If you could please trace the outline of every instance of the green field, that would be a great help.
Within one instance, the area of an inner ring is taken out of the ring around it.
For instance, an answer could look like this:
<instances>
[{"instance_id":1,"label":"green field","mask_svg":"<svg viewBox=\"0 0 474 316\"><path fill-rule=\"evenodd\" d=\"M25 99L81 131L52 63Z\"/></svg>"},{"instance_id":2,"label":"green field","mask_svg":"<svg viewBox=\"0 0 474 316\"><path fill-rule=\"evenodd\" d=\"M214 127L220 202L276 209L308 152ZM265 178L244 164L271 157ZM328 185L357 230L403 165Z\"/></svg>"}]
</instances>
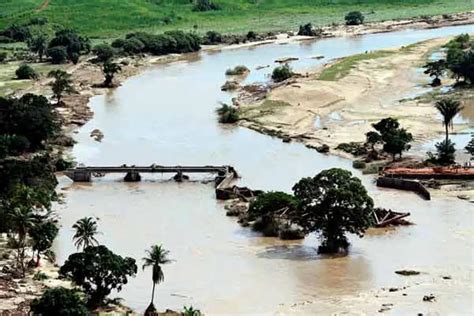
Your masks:
<instances>
[{"instance_id":1,"label":"green field","mask_svg":"<svg viewBox=\"0 0 474 316\"><path fill-rule=\"evenodd\" d=\"M352 10L361 10L369 21L412 17L414 16L461 12L472 10L474 6L472 0L214 0L222 9L218 11L204 12L193 12L191 0L26 0L0 0L0 29L14 22L28 21L32 17L48 17L49 21L67 26L94 37L114 37L130 31L141 29L156 32L172 29L195 30L202 32L209 30L215 30L225 33L243 33L251 30L259 32L295 29L300 24L310 22L316 25L326 25L332 23L342 23L345 13Z\"/></svg>"}]
</instances>

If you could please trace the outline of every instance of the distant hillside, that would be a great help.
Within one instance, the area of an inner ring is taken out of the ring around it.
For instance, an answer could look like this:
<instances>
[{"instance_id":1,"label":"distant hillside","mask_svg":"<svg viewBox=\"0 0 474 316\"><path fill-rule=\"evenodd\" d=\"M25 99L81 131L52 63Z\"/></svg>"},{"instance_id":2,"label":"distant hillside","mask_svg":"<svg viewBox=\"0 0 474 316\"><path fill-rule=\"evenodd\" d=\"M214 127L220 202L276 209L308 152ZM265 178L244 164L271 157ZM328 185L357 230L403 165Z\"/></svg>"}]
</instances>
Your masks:
<instances>
[{"instance_id":1,"label":"distant hillside","mask_svg":"<svg viewBox=\"0 0 474 316\"><path fill-rule=\"evenodd\" d=\"M193 11L193 0L0 0L0 29L14 22L28 21L31 17L47 17L50 22L66 25L89 35L99 37L108 37L139 29L158 31L178 28L203 32L211 29L228 33L242 33L250 30L259 31L287 30L296 28L300 24L310 22L317 25L336 23L342 23L345 13L352 10L361 10L369 21L412 17L417 16L459 12L473 10L473 0L210 0L220 8L216 11L199 12Z\"/></svg>"}]
</instances>

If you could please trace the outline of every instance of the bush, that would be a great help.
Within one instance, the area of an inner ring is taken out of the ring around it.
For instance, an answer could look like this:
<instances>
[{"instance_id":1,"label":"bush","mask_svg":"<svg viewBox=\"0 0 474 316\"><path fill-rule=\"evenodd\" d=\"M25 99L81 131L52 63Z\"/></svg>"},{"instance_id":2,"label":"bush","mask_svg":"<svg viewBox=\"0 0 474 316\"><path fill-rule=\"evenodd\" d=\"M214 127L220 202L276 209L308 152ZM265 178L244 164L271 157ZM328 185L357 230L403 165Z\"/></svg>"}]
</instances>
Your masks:
<instances>
[{"instance_id":1,"label":"bush","mask_svg":"<svg viewBox=\"0 0 474 316\"><path fill-rule=\"evenodd\" d=\"M217 44L222 43L223 39L222 35L219 33L215 31L209 31L203 36L202 43L204 45L213 45Z\"/></svg>"},{"instance_id":2,"label":"bush","mask_svg":"<svg viewBox=\"0 0 474 316\"><path fill-rule=\"evenodd\" d=\"M215 4L209 0L197 0L193 8L193 11L203 12L207 11L218 10L220 9L218 5Z\"/></svg>"},{"instance_id":3,"label":"bush","mask_svg":"<svg viewBox=\"0 0 474 316\"><path fill-rule=\"evenodd\" d=\"M455 161L455 151L456 153L455 145L452 141L448 139L447 141L445 140L436 144L435 146L437 151L437 157L436 162L442 164L449 165L454 163Z\"/></svg>"},{"instance_id":4,"label":"bush","mask_svg":"<svg viewBox=\"0 0 474 316\"><path fill-rule=\"evenodd\" d=\"M76 290L67 289L62 287L47 289L43 294L40 299L34 299L31 304L31 310L35 315L52 316L58 315L85 316L89 315L88 311L84 302Z\"/></svg>"},{"instance_id":5,"label":"bush","mask_svg":"<svg viewBox=\"0 0 474 316\"><path fill-rule=\"evenodd\" d=\"M113 47L119 49L119 48L123 48L125 44L126 40L124 39L119 39L121 38L114 40L111 45Z\"/></svg>"},{"instance_id":6,"label":"bush","mask_svg":"<svg viewBox=\"0 0 474 316\"><path fill-rule=\"evenodd\" d=\"M175 53L183 53L194 52L200 50L200 38L196 35L192 33L187 33L180 31L168 31L170 32L165 32L165 35L171 36L176 42L176 49Z\"/></svg>"},{"instance_id":7,"label":"bush","mask_svg":"<svg viewBox=\"0 0 474 316\"><path fill-rule=\"evenodd\" d=\"M61 46L55 46L57 47L52 47L47 50L47 55L51 58L51 62L54 64L61 64L66 62L67 60L67 52L65 47Z\"/></svg>"},{"instance_id":8,"label":"bush","mask_svg":"<svg viewBox=\"0 0 474 316\"><path fill-rule=\"evenodd\" d=\"M266 215L271 215L276 212L281 211L287 208L291 211L295 210L297 207L297 201L294 196L288 194L283 192L267 192L258 196L256 200L250 203L250 206L248 211L249 219L254 220L259 217Z\"/></svg>"},{"instance_id":9,"label":"bush","mask_svg":"<svg viewBox=\"0 0 474 316\"><path fill-rule=\"evenodd\" d=\"M298 35L303 36L317 36L321 35L322 31L322 30L318 28L314 28L312 24L310 23L308 23L304 25L300 25L298 33Z\"/></svg>"},{"instance_id":10,"label":"bush","mask_svg":"<svg viewBox=\"0 0 474 316\"><path fill-rule=\"evenodd\" d=\"M291 69L289 65L285 65L277 67L273 70L272 76L272 79L276 82L281 82L286 80L292 77L294 74Z\"/></svg>"},{"instance_id":11,"label":"bush","mask_svg":"<svg viewBox=\"0 0 474 316\"><path fill-rule=\"evenodd\" d=\"M246 35L247 40L256 40L257 38L257 34L253 31L249 31Z\"/></svg>"},{"instance_id":12,"label":"bush","mask_svg":"<svg viewBox=\"0 0 474 316\"><path fill-rule=\"evenodd\" d=\"M7 56L8 56L6 52L0 52L0 63L4 62L6 60Z\"/></svg>"},{"instance_id":13,"label":"bush","mask_svg":"<svg viewBox=\"0 0 474 316\"><path fill-rule=\"evenodd\" d=\"M229 124L234 123L235 123L239 120L239 116L238 109L232 106L226 105L228 104L224 104L220 107L216 111L219 117L219 123Z\"/></svg>"},{"instance_id":14,"label":"bush","mask_svg":"<svg viewBox=\"0 0 474 316\"><path fill-rule=\"evenodd\" d=\"M123 44L123 50L125 53L130 55L142 53L145 48L145 44L142 42L137 38L131 38L126 40L125 40Z\"/></svg>"},{"instance_id":15,"label":"bush","mask_svg":"<svg viewBox=\"0 0 474 316\"><path fill-rule=\"evenodd\" d=\"M38 75L34 69L30 66L26 64L22 64L16 71L15 74L16 72L17 79L23 80L32 79L37 79L38 77Z\"/></svg>"},{"instance_id":16,"label":"bush","mask_svg":"<svg viewBox=\"0 0 474 316\"><path fill-rule=\"evenodd\" d=\"M102 44L95 46L93 50L93 53L97 55L97 60L100 62L105 62L110 59L114 57L115 53L115 51L113 47L107 44Z\"/></svg>"},{"instance_id":17,"label":"bush","mask_svg":"<svg viewBox=\"0 0 474 316\"><path fill-rule=\"evenodd\" d=\"M40 271L38 271L38 273L37 271L33 277L33 280L38 281L43 281L48 279L48 276L44 273Z\"/></svg>"},{"instance_id":18,"label":"bush","mask_svg":"<svg viewBox=\"0 0 474 316\"><path fill-rule=\"evenodd\" d=\"M244 75L245 74L251 71L247 68L248 67L242 65L238 65L231 69L227 69L225 74L228 76Z\"/></svg>"},{"instance_id":19,"label":"bush","mask_svg":"<svg viewBox=\"0 0 474 316\"><path fill-rule=\"evenodd\" d=\"M356 25L363 24L365 18L364 18L363 14L359 11L352 11L348 13L347 13L345 17L346 25Z\"/></svg>"}]
</instances>

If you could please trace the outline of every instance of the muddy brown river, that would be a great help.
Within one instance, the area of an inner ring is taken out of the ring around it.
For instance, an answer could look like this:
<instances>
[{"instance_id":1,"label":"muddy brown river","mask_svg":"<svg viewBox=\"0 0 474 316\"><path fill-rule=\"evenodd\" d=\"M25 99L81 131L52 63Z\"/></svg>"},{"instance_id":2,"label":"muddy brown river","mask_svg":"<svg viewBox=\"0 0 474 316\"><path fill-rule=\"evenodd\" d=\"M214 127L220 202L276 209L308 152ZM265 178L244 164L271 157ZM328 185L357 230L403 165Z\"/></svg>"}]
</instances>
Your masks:
<instances>
[{"instance_id":1,"label":"muddy brown river","mask_svg":"<svg viewBox=\"0 0 474 316\"><path fill-rule=\"evenodd\" d=\"M223 204L215 199L212 184L203 184L199 180L178 184L160 176L144 176L142 183L126 184L118 177L95 178L92 184L73 184L66 178L59 179L66 196L64 205L58 206L62 226L55 247L59 264L75 251L72 241L72 224L81 217L92 216L99 218L100 242L119 254L136 258L139 267L146 248L161 242L175 261L164 267L165 281L157 286L155 304L159 310L176 309L191 305L210 315L221 314L375 314L384 307L389 314L404 315L419 313L437 315L467 315L473 312L473 259L474 206L457 198L446 198L435 192L432 201L424 201L413 193L376 189L372 178L352 169L350 161L330 155L323 155L296 143L286 144L277 139L240 127L224 127L218 124L214 113L219 101L229 102L231 95L220 91L226 69L241 63L253 70L245 82L265 81L277 58L295 56L301 59L292 65L298 70L316 66L330 59L372 50L406 45L426 39L472 31L472 25L429 30L418 30L281 45L276 44L217 52L201 52L182 61L153 66L147 71L126 81L121 87L105 95L92 98L90 104L96 116L74 136L78 143L72 151L76 161L88 165L149 165L153 163L165 165L195 165L230 164L241 174L240 184L262 189L291 191L292 185L301 178L331 167L347 168L361 178L378 205L412 213L410 219L415 225L390 229L370 230L363 239L351 238L352 246L347 257L325 257L317 255L318 238L309 235L304 241L289 242L266 238L238 225L234 218L226 218ZM140 271L116 296L124 298L124 304L142 312L147 307L151 293L151 270ZM401 268L421 271L421 275L408 277L395 274ZM96 127L106 135L100 144L88 135ZM436 302L422 302L423 295L436 295ZM272 66L258 71L253 69L262 65ZM322 62L310 57L324 55Z\"/></svg>"}]
</instances>

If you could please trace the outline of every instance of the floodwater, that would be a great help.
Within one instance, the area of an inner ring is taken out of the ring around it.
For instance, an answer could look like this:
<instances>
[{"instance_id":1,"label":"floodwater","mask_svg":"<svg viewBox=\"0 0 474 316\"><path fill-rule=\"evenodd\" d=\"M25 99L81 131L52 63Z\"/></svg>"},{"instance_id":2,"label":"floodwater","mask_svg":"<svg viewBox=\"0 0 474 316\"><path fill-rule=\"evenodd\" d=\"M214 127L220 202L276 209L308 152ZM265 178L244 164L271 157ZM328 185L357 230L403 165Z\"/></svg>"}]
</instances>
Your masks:
<instances>
[{"instance_id":1,"label":"floodwater","mask_svg":"<svg viewBox=\"0 0 474 316\"><path fill-rule=\"evenodd\" d=\"M153 163L168 165L195 165L230 164L241 174L240 184L262 189L291 191L291 186L302 177L314 175L325 168L338 167L348 169L361 178L378 205L412 213L411 219L416 225L389 230L371 230L363 239L351 238L352 246L349 256L334 258L321 257L316 254L317 238L311 235L303 241L286 242L273 238L264 238L237 224L234 218L227 218L222 203L215 200L213 185L196 182L176 184L161 176L144 176L144 182L126 185L117 177L104 177L86 185L72 184L62 177L61 184L66 193L65 204L58 207L62 226L55 248L60 264L75 250L72 243L72 224L81 217L92 216L99 218L100 242L119 254L136 258L139 265L145 249L156 243L162 243L175 261L164 267L165 282L157 286L155 306L160 310L192 305L209 314L285 314L376 313L383 303L393 303L392 313L401 315L425 312L468 314L472 311L473 221L473 206L464 201L436 196L428 202L411 193L375 188L372 177L364 176L352 169L350 161L337 157L320 154L297 143L286 144L277 139L240 127L224 127L218 124L214 113L219 101L229 102L231 95L220 91L226 69L242 63L253 70L245 82L267 81L269 69L254 70L257 66L274 65L274 60L283 57L300 57L292 66L297 70L310 68L330 59L367 51L404 45L431 38L458 34L472 30L472 25L431 30L423 30L371 35L354 38L338 38L283 45L269 45L218 52L204 52L190 56L187 60L154 66L142 74L128 80L119 88L106 95L94 97L90 102L96 116L74 136L78 142L73 151L76 160L87 165L149 165ZM141 312L148 306L151 293L151 270L140 271L119 294L127 305ZM393 271L404 268L424 271L422 275L409 278L397 275ZM106 135L100 144L94 141L88 135L97 127ZM403 297L401 292L389 293L382 288L408 286ZM438 297L435 303L422 303L422 296L431 293ZM310 57L324 55L325 59L318 61ZM447 275L451 276L450 281L441 278Z\"/></svg>"}]
</instances>

